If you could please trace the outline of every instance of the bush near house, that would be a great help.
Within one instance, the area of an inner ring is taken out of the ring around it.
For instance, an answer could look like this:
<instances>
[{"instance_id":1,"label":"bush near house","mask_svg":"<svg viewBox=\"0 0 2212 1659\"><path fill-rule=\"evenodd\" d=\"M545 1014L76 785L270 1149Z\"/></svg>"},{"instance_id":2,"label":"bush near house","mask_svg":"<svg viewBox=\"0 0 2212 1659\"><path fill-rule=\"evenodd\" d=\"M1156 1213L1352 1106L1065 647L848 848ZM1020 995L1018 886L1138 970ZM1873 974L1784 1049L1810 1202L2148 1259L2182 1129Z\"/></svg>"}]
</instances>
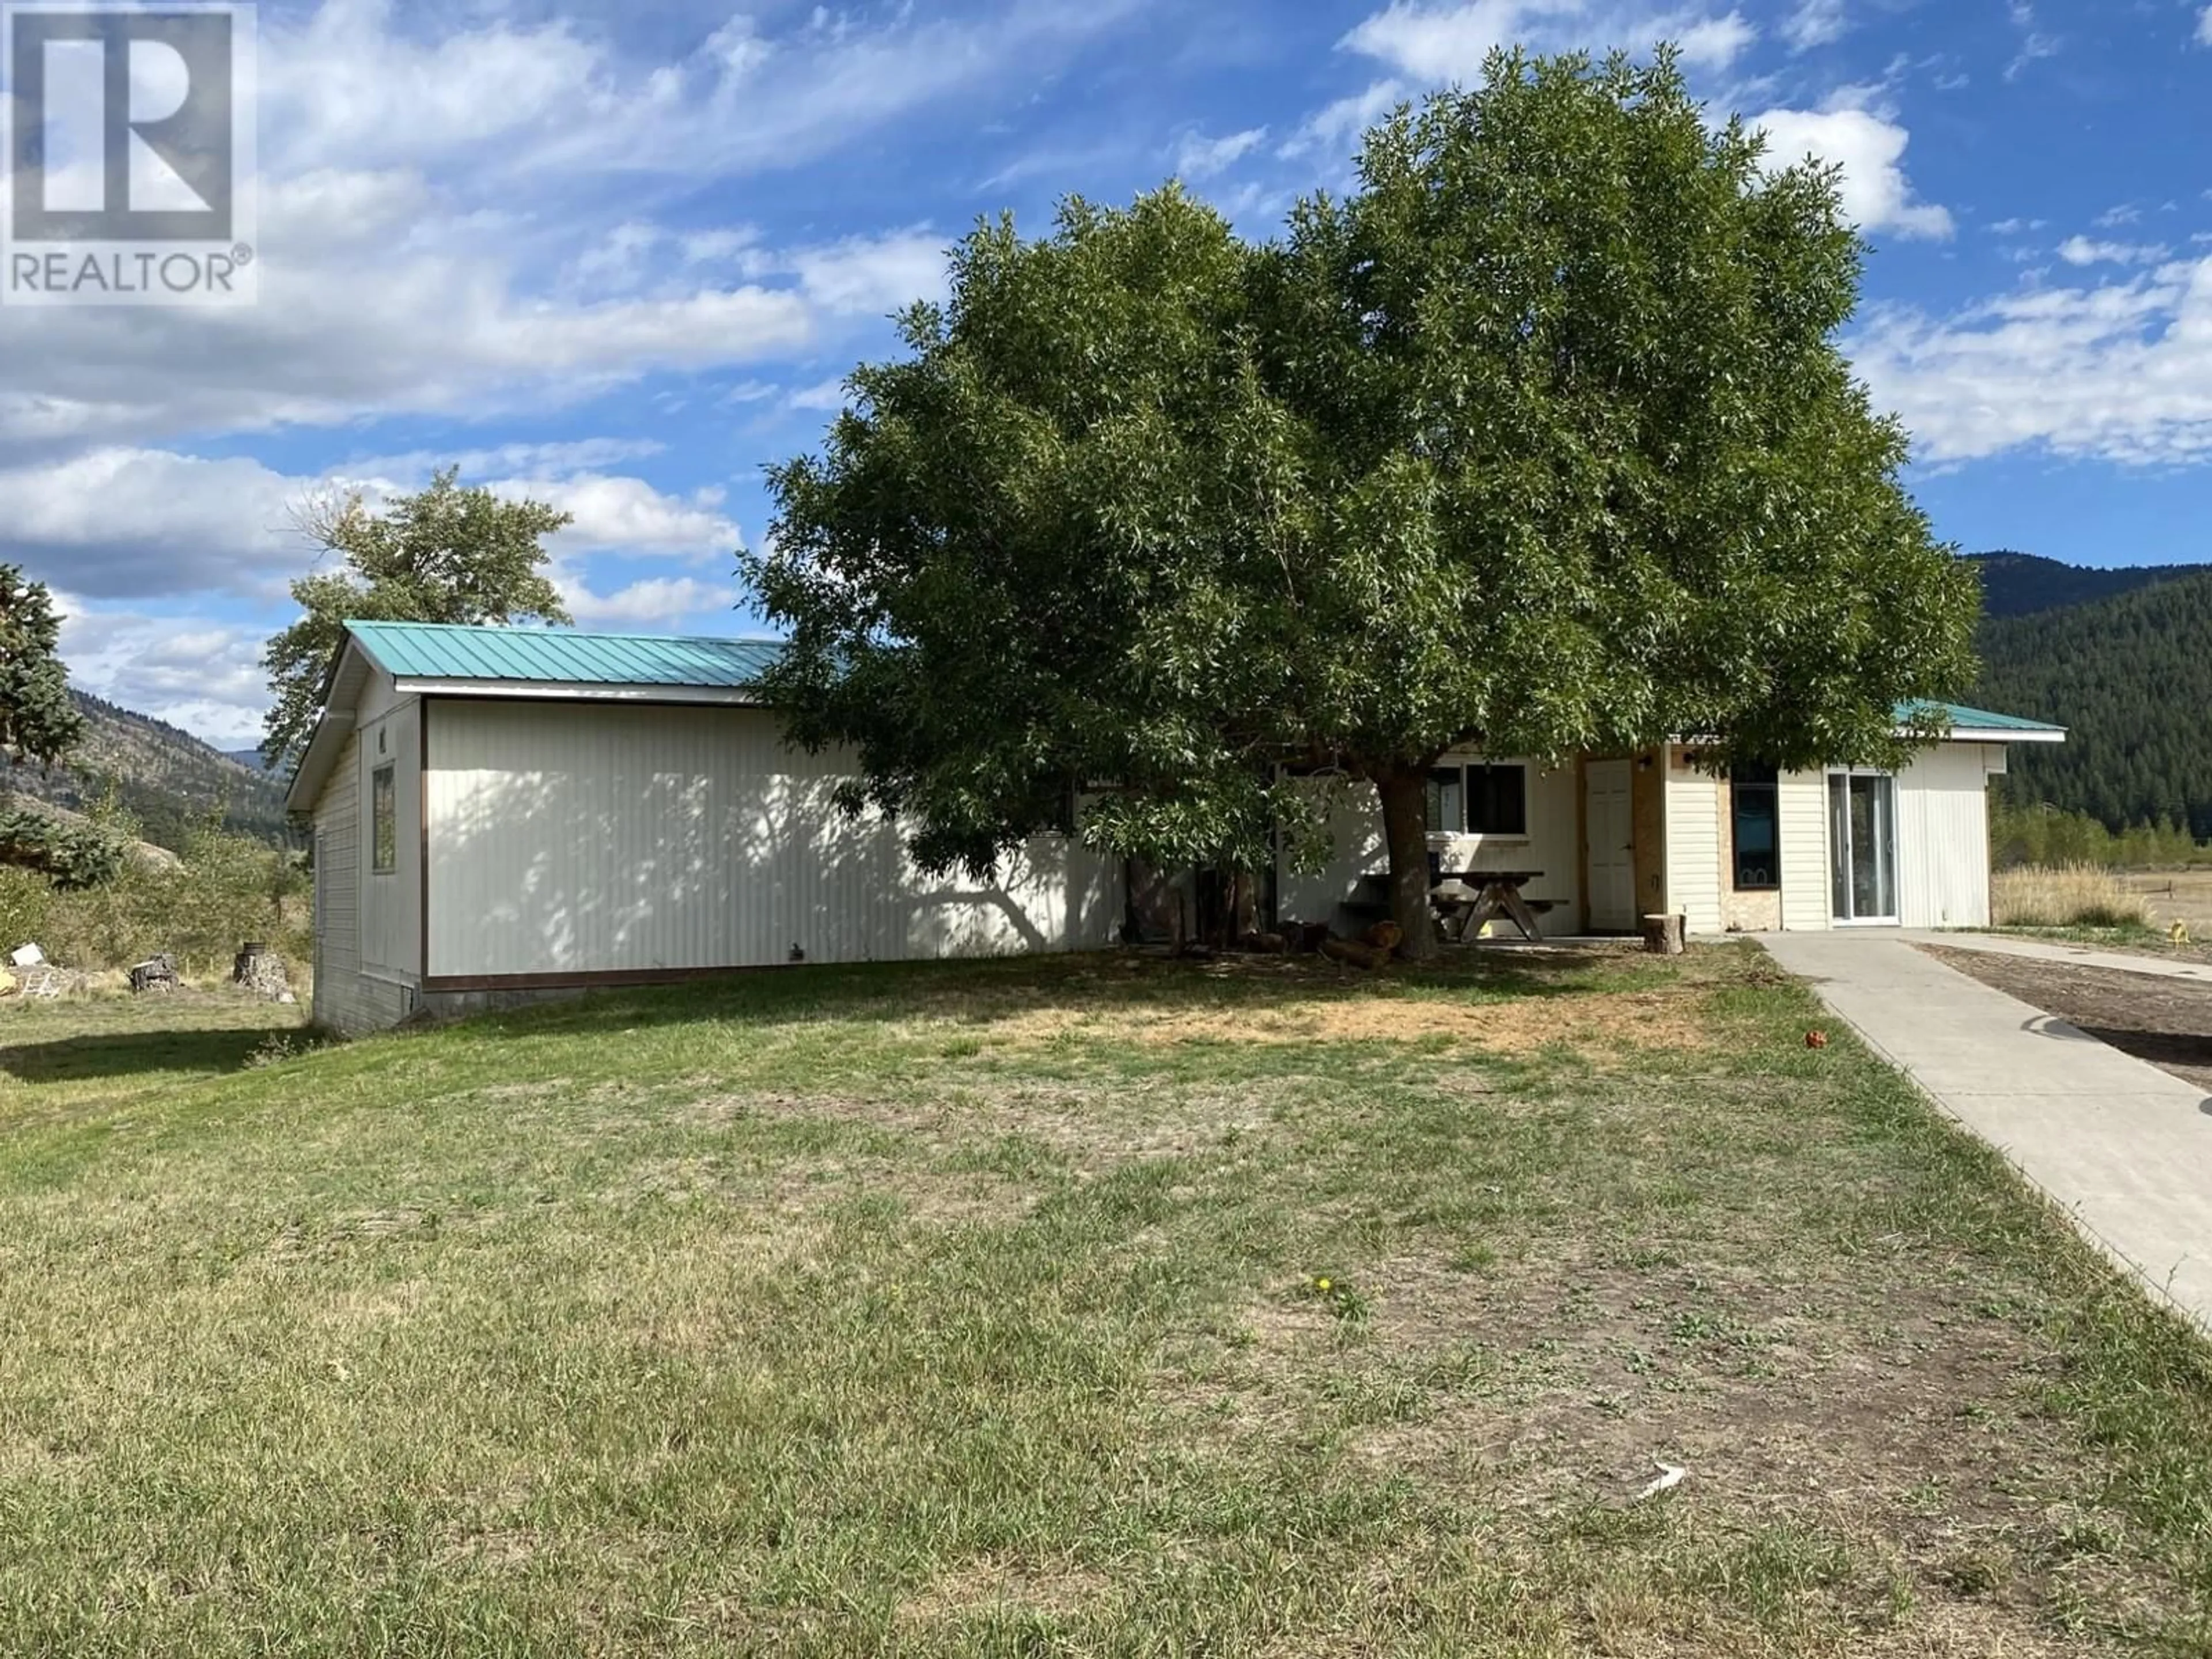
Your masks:
<instances>
[{"instance_id":1,"label":"bush near house","mask_svg":"<svg viewBox=\"0 0 2212 1659\"><path fill-rule=\"evenodd\" d=\"M1994 795L1990 804L1990 852L1994 867L2094 866L2120 868L2166 868L2212 862L2212 845L2197 842L2186 829L2169 819L2136 824L2117 833L2089 813L2063 811L2048 804L2018 806Z\"/></svg>"},{"instance_id":2,"label":"bush near house","mask_svg":"<svg viewBox=\"0 0 2212 1659\"><path fill-rule=\"evenodd\" d=\"M161 951L171 954L186 977L209 977L226 971L242 942L265 940L296 965L313 957L308 899L312 878L295 855L252 836L225 831L211 818L195 823L183 838L182 867L160 868L131 860L116 878L85 891L58 891L42 876L27 870L0 867L0 952L35 941L52 962L87 971L121 969Z\"/></svg>"}]
</instances>

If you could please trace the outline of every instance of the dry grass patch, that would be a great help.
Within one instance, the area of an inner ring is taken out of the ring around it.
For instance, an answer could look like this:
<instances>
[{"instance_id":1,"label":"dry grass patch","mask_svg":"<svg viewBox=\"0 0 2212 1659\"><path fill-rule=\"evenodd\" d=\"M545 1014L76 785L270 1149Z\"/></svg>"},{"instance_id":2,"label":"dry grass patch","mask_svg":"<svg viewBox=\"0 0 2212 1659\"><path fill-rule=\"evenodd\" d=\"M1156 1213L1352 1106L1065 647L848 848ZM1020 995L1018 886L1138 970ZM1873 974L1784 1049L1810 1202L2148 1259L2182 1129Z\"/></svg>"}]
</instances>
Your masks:
<instances>
[{"instance_id":1,"label":"dry grass patch","mask_svg":"<svg viewBox=\"0 0 2212 1659\"><path fill-rule=\"evenodd\" d=\"M173 1068L240 1056L250 1033L141 1032L124 1051L162 1079L118 1077L100 1033L52 1030L13 1066L27 1093L0 1178L0 1650L94 1655L650 1654L1466 1654L1970 1655L2202 1648L2212 1592L2212 1368L2014 1181L1847 1038L1808 1051L1806 996L1743 947L1661 963L1624 952L1484 951L1370 979L1302 962L1220 965L1109 959L799 973L523 1013L180 1081ZM1675 1491L1637 1502L1658 1457L1690 1471Z\"/></svg>"},{"instance_id":2,"label":"dry grass patch","mask_svg":"<svg viewBox=\"0 0 2212 1659\"><path fill-rule=\"evenodd\" d=\"M2108 868L2082 864L2057 867L2028 866L1996 872L1991 878L1992 916L1997 926L2016 927L2148 928L2152 917L2148 900Z\"/></svg>"},{"instance_id":3,"label":"dry grass patch","mask_svg":"<svg viewBox=\"0 0 2212 1659\"><path fill-rule=\"evenodd\" d=\"M1601 1057L1631 1048L1692 1050L1712 1041L1712 1022L1696 1001L1675 994L1591 992L1523 1000L1462 1000L1433 996L1375 995L1290 1000L1261 1006L1176 1012L1127 1009L1102 1012L1072 1007L1043 1008L991 1021L988 1040L1013 1046L1051 1045L1073 1039L1155 1048L1200 1043L1295 1045L1349 1042L1413 1042L1433 1040L1504 1054L1526 1055L1559 1045Z\"/></svg>"}]
</instances>

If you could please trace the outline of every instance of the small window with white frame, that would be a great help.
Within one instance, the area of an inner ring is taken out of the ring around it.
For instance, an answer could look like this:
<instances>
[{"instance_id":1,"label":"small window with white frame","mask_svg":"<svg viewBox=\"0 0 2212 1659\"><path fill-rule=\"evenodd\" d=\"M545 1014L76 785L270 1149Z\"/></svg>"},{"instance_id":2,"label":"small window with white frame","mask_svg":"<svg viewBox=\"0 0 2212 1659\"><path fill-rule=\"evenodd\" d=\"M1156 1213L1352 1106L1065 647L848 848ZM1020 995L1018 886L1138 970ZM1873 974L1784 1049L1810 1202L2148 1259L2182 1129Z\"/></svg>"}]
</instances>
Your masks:
<instances>
[{"instance_id":1,"label":"small window with white frame","mask_svg":"<svg viewBox=\"0 0 2212 1659\"><path fill-rule=\"evenodd\" d=\"M390 763L374 769L372 780L372 873L392 874L397 870L396 767Z\"/></svg>"},{"instance_id":2,"label":"small window with white frame","mask_svg":"<svg viewBox=\"0 0 2212 1659\"><path fill-rule=\"evenodd\" d=\"M1431 833L1460 833L1510 838L1525 837L1528 833L1528 767L1522 763L1476 763L1432 769L1428 785L1428 823Z\"/></svg>"}]
</instances>

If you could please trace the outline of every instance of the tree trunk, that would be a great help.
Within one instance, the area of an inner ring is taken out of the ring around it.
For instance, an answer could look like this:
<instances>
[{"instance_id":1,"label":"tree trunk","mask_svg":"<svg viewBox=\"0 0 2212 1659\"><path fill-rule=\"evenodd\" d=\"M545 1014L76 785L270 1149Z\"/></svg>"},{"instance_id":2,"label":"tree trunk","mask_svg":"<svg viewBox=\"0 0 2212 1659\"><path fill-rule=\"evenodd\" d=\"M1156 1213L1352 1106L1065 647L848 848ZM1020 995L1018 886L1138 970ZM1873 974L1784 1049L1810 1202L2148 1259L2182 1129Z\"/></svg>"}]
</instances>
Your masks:
<instances>
[{"instance_id":1,"label":"tree trunk","mask_svg":"<svg viewBox=\"0 0 2212 1659\"><path fill-rule=\"evenodd\" d=\"M1398 953L1407 961L1428 961L1437 957L1437 946L1431 912L1426 816L1426 773L1410 769L1378 777L1376 781L1381 800L1389 859L1393 917L1405 934Z\"/></svg>"}]
</instances>

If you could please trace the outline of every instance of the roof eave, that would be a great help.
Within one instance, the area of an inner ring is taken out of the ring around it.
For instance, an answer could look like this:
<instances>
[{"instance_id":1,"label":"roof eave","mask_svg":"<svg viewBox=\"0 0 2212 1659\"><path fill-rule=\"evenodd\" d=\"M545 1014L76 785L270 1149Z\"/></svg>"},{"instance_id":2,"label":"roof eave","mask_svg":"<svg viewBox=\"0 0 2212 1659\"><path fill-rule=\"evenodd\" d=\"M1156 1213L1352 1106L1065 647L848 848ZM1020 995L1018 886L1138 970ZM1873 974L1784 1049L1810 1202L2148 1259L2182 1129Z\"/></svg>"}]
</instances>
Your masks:
<instances>
[{"instance_id":1,"label":"roof eave","mask_svg":"<svg viewBox=\"0 0 2212 1659\"><path fill-rule=\"evenodd\" d=\"M359 640L349 631L343 638L323 685L324 708L296 764L285 795L285 809L289 817L310 814L327 783L346 737L354 730L359 696L370 664Z\"/></svg>"},{"instance_id":2,"label":"roof eave","mask_svg":"<svg viewBox=\"0 0 2212 1659\"><path fill-rule=\"evenodd\" d=\"M556 682L401 676L395 678L395 690L401 694L510 700L648 703L690 703L710 706L760 706L763 702L756 689L747 686L707 686L654 684Z\"/></svg>"},{"instance_id":3,"label":"roof eave","mask_svg":"<svg viewBox=\"0 0 2212 1659\"><path fill-rule=\"evenodd\" d=\"M1953 741L2007 744L2022 743L2063 744L2068 739L2069 732L2062 728L1999 728L1954 726L1944 734L1943 741Z\"/></svg>"}]
</instances>

